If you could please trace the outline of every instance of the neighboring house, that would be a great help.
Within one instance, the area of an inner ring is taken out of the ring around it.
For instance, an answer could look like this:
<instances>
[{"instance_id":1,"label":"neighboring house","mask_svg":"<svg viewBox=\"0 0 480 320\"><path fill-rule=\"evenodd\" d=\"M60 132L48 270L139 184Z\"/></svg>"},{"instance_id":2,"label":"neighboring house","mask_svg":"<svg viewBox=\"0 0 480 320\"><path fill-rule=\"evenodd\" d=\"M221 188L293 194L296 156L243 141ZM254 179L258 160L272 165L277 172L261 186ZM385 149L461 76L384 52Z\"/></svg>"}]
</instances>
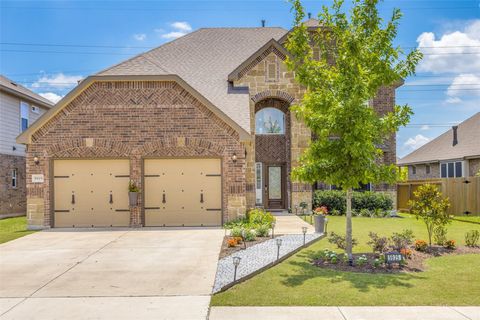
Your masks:
<instances>
[{"instance_id":1,"label":"neighboring house","mask_svg":"<svg viewBox=\"0 0 480 320\"><path fill-rule=\"evenodd\" d=\"M439 178L453 178L475 176L480 169L480 111L458 125L453 127L446 132L399 160L398 166L408 166L408 179L413 180Z\"/></svg>"},{"instance_id":2,"label":"neighboring house","mask_svg":"<svg viewBox=\"0 0 480 320\"><path fill-rule=\"evenodd\" d=\"M21 213L26 212L26 192L25 169L25 146L21 144L16 143L15 139L21 132L27 129L30 125L53 105L51 102L35 93L1 75L0 76L0 178L0 214Z\"/></svg>"},{"instance_id":3,"label":"neighboring house","mask_svg":"<svg viewBox=\"0 0 480 320\"><path fill-rule=\"evenodd\" d=\"M33 126L18 137L17 141L28 145L28 202L33 218L29 221L30 227L84 226L218 226L244 215L247 209L258 206L272 210L293 208L303 201L311 203L312 185L290 180L290 172L311 140L310 130L290 112L289 107L303 97L304 89L294 81L294 74L286 69L284 61L288 54L284 46L288 29L265 28L211 28L201 29L86 78ZM395 102L395 88L383 88L372 102L375 109L382 113L392 110ZM127 188L129 180L135 181L141 191L137 205L129 206ZM393 136L385 150L385 162L395 163L395 140ZM317 21L312 19L307 22L311 30L316 29ZM31 180L33 173L38 179L36 184Z\"/></svg>"}]
</instances>

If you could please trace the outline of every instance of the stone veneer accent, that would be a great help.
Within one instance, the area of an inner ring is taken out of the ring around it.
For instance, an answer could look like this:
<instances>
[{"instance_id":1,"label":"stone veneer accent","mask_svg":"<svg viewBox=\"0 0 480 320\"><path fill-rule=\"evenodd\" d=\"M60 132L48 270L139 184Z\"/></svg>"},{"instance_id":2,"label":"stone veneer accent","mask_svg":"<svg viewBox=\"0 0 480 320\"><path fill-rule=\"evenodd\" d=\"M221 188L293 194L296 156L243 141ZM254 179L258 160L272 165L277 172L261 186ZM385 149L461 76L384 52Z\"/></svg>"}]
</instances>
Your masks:
<instances>
[{"instance_id":1,"label":"stone veneer accent","mask_svg":"<svg viewBox=\"0 0 480 320\"><path fill-rule=\"evenodd\" d=\"M273 99L282 101L289 105L297 103L303 98L304 89L297 84L294 79L294 73L288 70L284 62L285 56L272 48L265 51L265 54L260 55L261 59L257 59L240 72L240 76L238 80L234 81L234 87L248 87L250 95L250 114L252 134L255 135L255 113L257 104L269 99ZM297 119L294 115L290 115L290 135L288 140L290 144L287 167L287 175L289 176L292 168L298 164L298 159L309 143L311 135L310 130L305 126L303 122ZM247 186L247 208L255 207L255 163L256 145L252 142L247 148L246 180ZM312 198L310 185L306 185L301 183L290 183L288 177L287 184L287 207L291 208L303 201L311 204ZM276 64L277 74L277 78L272 81L272 79L266 80L266 69L268 64ZM295 187L298 185L302 187Z\"/></svg>"},{"instance_id":2,"label":"stone veneer accent","mask_svg":"<svg viewBox=\"0 0 480 320\"><path fill-rule=\"evenodd\" d=\"M469 176L475 176L479 171L480 173L480 158L476 158L478 159L472 159L468 160L469 162Z\"/></svg>"},{"instance_id":3,"label":"stone veneer accent","mask_svg":"<svg viewBox=\"0 0 480 320\"><path fill-rule=\"evenodd\" d=\"M25 171L25 156L17 156L4 154L0 154L0 214L21 213L26 213L26 200L25 196L26 194ZM17 188L12 188L12 170L17 168Z\"/></svg>"},{"instance_id":4,"label":"stone veneer accent","mask_svg":"<svg viewBox=\"0 0 480 320\"><path fill-rule=\"evenodd\" d=\"M27 179L31 182L31 174L44 173L46 183L40 184L27 183L27 199L32 216L31 225L49 227L52 221L51 211L52 181L50 174L53 159L84 158L129 158L131 167L130 176L142 190L142 165L144 157L221 157L223 174L223 206L224 222L244 214L246 209L245 190L245 158L240 156L235 163L230 159L233 154L243 155L245 150L237 132L175 82L165 81L138 81L108 82L94 82L53 118L32 135L32 142L27 148ZM140 198L139 206L131 209L131 226L142 226L143 207ZM41 160L37 166L32 162L35 155Z\"/></svg>"}]
</instances>

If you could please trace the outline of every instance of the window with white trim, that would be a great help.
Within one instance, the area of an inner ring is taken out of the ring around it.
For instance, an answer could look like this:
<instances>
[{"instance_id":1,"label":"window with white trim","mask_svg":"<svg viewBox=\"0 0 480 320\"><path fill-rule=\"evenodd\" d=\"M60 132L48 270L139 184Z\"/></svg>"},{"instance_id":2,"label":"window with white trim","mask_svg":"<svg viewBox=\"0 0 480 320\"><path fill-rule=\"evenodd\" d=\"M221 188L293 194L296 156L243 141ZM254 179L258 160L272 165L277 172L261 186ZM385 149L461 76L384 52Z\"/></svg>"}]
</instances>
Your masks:
<instances>
[{"instance_id":1,"label":"window with white trim","mask_svg":"<svg viewBox=\"0 0 480 320\"><path fill-rule=\"evenodd\" d=\"M268 107L260 110L256 113L255 117L256 125L255 130L256 134L285 134L285 114L281 110L274 108Z\"/></svg>"},{"instance_id":2,"label":"window with white trim","mask_svg":"<svg viewBox=\"0 0 480 320\"><path fill-rule=\"evenodd\" d=\"M11 180L11 184L12 188L17 188L18 180L18 171L17 169L13 169L12 172Z\"/></svg>"},{"instance_id":3,"label":"window with white trim","mask_svg":"<svg viewBox=\"0 0 480 320\"><path fill-rule=\"evenodd\" d=\"M447 162L441 163L440 168L441 178L453 178L464 177L463 172L464 162L462 161L450 161L452 162Z\"/></svg>"},{"instance_id":4,"label":"window with white trim","mask_svg":"<svg viewBox=\"0 0 480 320\"><path fill-rule=\"evenodd\" d=\"M21 126L21 132L25 131L28 128L29 124L29 111L30 107L27 103L22 101L20 104Z\"/></svg>"}]
</instances>

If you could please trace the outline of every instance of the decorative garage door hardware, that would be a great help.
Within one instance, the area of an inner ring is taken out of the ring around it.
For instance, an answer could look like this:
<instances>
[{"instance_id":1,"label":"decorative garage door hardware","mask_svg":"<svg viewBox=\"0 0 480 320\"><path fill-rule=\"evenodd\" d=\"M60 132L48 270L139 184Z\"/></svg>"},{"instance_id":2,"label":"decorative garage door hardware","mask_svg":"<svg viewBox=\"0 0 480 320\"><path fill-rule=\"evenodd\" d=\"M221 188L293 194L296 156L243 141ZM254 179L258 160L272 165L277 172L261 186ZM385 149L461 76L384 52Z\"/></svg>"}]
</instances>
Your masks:
<instances>
[{"instance_id":1,"label":"decorative garage door hardware","mask_svg":"<svg viewBox=\"0 0 480 320\"><path fill-rule=\"evenodd\" d=\"M189 158L182 159L144 159L144 177L161 177L161 179L145 179L144 186L145 214L144 226L220 226L222 222L222 179L211 179L207 177L221 177L221 159Z\"/></svg>"},{"instance_id":2,"label":"decorative garage door hardware","mask_svg":"<svg viewBox=\"0 0 480 320\"><path fill-rule=\"evenodd\" d=\"M68 176L54 176L54 178L71 178Z\"/></svg>"},{"instance_id":3,"label":"decorative garage door hardware","mask_svg":"<svg viewBox=\"0 0 480 320\"><path fill-rule=\"evenodd\" d=\"M61 227L117 227L130 225L130 209L128 209L128 187L129 179L116 179L129 177L130 161L125 159L111 160L70 160L54 160L53 169L56 176L69 177L69 179L54 179L54 227Z\"/></svg>"},{"instance_id":4,"label":"decorative garage door hardware","mask_svg":"<svg viewBox=\"0 0 480 320\"><path fill-rule=\"evenodd\" d=\"M154 174L150 175L144 175L144 177L159 177L161 176L157 174L153 175Z\"/></svg>"}]
</instances>

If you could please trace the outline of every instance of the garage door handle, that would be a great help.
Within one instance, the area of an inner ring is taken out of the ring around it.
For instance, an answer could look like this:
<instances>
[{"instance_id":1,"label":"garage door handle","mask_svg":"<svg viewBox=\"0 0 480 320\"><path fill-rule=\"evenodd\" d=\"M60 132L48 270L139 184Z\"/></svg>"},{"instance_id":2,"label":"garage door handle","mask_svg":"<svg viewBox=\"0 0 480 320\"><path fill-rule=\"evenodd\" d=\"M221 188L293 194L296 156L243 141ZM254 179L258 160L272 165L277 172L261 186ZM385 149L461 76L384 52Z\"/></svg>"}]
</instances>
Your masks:
<instances>
[{"instance_id":1,"label":"garage door handle","mask_svg":"<svg viewBox=\"0 0 480 320\"><path fill-rule=\"evenodd\" d=\"M71 204L75 204L75 196L76 195L72 194Z\"/></svg>"},{"instance_id":2,"label":"garage door handle","mask_svg":"<svg viewBox=\"0 0 480 320\"><path fill-rule=\"evenodd\" d=\"M113 194L110 194L110 198L109 203L112 204L113 204Z\"/></svg>"},{"instance_id":3,"label":"garage door handle","mask_svg":"<svg viewBox=\"0 0 480 320\"><path fill-rule=\"evenodd\" d=\"M200 198L200 203L204 203L204 197L203 193L201 193Z\"/></svg>"},{"instance_id":4,"label":"garage door handle","mask_svg":"<svg viewBox=\"0 0 480 320\"><path fill-rule=\"evenodd\" d=\"M165 192L162 197L162 203L166 203L166 197Z\"/></svg>"}]
</instances>

